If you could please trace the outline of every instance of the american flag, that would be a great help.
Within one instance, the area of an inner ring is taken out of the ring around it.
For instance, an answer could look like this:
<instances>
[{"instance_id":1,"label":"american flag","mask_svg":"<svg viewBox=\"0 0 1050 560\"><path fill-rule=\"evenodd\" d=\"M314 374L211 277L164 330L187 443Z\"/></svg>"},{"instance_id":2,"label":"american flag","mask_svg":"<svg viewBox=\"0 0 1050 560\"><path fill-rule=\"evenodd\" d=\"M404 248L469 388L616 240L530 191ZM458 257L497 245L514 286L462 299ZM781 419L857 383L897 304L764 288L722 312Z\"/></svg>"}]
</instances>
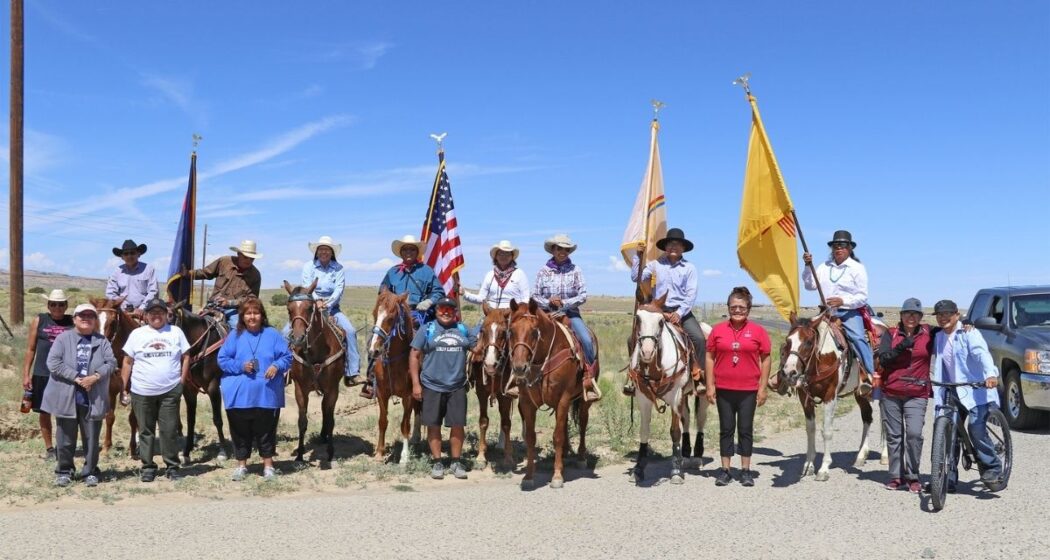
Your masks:
<instances>
[{"instance_id":1,"label":"american flag","mask_svg":"<svg viewBox=\"0 0 1050 560\"><path fill-rule=\"evenodd\" d=\"M426 245L423 262L434 269L446 293L452 295L454 275L465 265L458 233L451 188L446 172L444 159L442 156L432 194L431 201L424 224L421 239Z\"/></svg>"}]
</instances>

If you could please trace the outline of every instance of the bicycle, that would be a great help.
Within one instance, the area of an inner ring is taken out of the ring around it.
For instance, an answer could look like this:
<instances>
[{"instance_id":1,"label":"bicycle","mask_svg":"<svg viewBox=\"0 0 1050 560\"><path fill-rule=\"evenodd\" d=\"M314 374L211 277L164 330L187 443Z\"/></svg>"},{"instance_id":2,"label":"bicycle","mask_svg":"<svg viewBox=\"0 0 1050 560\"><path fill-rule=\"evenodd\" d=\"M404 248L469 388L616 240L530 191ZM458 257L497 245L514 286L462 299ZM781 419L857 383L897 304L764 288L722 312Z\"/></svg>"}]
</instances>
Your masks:
<instances>
[{"instance_id":1,"label":"bicycle","mask_svg":"<svg viewBox=\"0 0 1050 560\"><path fill-rule=\"evenodd\" d=\"M954 389L960 387L985 388L985 383L946 383L932 382L933 386L946 388L944 403L936 407L932 438L930 494L934 511L940 511L945 505L949 475L957 459L956 455L957 443L961 454L962 467L969 471L977 461L974 447L964 422L959 421L959 412L960 400ZM986 421L987 431L1002 466L1001 474L998 480L990 482L983 482L988 490L996 492L1006 488L1012 468L1012 448L1010 431L1005 415L997 408L990 408Z\"/></svg>"}]
</instances>

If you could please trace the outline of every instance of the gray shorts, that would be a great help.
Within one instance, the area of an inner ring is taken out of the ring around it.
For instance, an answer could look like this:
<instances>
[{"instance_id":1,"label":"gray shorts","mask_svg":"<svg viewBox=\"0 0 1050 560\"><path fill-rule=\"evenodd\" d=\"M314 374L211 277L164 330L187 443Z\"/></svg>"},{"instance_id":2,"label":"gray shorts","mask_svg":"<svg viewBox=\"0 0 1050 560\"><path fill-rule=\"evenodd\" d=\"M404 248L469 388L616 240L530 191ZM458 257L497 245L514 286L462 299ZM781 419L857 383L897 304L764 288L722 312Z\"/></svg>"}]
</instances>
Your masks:
<instances>
[{"instance_id":1,"label":"gray shorts","mask_svg":"<svg viewBox=\"0 0 1050 560\"><path fill-rule=\"evenodd\" d=\"M420 418L421 424L425 426L438 426L444 421L445 427L463 427L466 423L466 411L467 407L466 390L465 386L451 392L439 392L423 387L422 397L422 408Z\"/></svg>"}]
</instances>

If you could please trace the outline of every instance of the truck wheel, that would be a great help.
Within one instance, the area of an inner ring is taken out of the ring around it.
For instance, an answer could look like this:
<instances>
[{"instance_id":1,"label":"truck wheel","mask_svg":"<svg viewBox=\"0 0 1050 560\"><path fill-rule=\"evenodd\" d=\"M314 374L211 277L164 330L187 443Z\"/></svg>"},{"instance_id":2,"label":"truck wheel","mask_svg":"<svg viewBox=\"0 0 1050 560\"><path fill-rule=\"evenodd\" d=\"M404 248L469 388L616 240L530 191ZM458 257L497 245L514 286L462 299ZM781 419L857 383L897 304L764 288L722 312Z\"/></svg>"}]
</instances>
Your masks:
<instances>
[{"instance_id":1,"label":"truck wheel","mask_svg":"<svg viewBox=\"0 0 1050 560\"><path fill-rule=\"evenodd\" d=\"M1025 404L1020 383L1019 370L1011 369L1005 375L1005 392L1002 410L1006 416L1010 427L1014 429L1021 429L1029 427L1037 421L1039 412L1029 409Z\"/></svg>"}]
</instances>

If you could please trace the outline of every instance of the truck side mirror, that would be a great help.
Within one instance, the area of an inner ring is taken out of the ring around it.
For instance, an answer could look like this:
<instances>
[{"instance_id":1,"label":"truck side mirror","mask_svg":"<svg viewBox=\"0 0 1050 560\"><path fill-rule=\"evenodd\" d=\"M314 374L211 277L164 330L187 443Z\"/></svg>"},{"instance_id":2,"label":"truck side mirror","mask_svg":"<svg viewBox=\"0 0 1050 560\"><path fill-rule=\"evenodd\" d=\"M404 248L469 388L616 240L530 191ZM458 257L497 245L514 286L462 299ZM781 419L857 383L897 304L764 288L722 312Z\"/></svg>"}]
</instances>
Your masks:
<instances>
[{"instance_id":1,"label":"truck side mirror","mask_svg":"<svg viewBox=\"0 0 1050 560\"><path fill-rule=\"evenodd\" d=\"M979 329L986 329L998 331L1002 331L1002 325L997 322L993 317L981 317L974 322L974 326Z\"/></svg>"}]
</instances>

